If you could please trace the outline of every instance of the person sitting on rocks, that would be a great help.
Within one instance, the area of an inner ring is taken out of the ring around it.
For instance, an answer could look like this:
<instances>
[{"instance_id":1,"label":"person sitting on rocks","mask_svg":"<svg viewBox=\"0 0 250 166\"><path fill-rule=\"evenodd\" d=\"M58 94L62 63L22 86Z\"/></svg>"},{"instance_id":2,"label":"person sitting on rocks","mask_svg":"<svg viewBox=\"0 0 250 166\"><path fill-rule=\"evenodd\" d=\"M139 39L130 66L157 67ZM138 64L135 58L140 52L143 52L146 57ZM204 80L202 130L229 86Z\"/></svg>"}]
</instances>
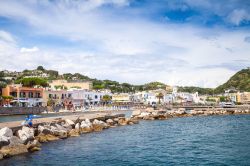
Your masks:
<instances>
[{"instance_id":1,"label":"person sitting on rocks","mask_svg":"<svg viewBox=\"0 0 250 166\"><path fill-rule=\"evenodd\" d=\"M32 124L33 116L32 115L28 115L27 117L26 115L25 121L21 124L29 127L32 127L33 123Z\"/></svg>"}]
</instances>

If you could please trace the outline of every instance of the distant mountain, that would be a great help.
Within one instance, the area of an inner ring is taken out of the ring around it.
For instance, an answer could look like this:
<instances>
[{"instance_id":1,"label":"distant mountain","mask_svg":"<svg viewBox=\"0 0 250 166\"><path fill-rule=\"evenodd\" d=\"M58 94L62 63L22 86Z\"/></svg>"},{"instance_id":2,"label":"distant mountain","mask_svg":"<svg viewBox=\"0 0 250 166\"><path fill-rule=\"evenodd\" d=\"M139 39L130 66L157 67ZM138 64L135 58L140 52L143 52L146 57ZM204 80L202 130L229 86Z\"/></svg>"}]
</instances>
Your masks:
<instances>
[{"instance_id":1,"label":"distant mountain","mask_svg":"<svg viewBox=\"0 0 250 166\"><path fill-rule=\"evenodd\" d=\"M233 89L241 91L245 91L250 92L250 67L246 69L243 69L235 74L225 83L221 85L216 88L215 89L215 93L222 93L226 90L229 89Z\"/></svg>"}]
</instances>

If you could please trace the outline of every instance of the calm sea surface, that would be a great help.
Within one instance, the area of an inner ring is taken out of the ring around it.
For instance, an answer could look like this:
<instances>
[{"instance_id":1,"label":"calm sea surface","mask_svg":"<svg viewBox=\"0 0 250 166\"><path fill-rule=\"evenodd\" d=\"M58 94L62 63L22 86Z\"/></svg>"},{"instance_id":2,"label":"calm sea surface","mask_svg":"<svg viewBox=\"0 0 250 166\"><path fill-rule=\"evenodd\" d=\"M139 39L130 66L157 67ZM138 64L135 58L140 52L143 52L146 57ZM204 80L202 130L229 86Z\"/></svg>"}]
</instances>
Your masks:
<instances>
[{"instance_id":1,"label":"calm sea surface","mask_svg":"<svg viewBox=\"0 0 250 166\"><path fill-rule=\"evenodd\" d=\"M93 165L97 166L102 165L111 165L115 166L126 165L212 165L250 165L250 115L232 115L230 116L189 117L185 118L177 118L169 120L159 121L142 121L137 125L113 128L97 133L84 134L79 137L47 143L42 145L41 151L13 157L5 160L0 161L0 165L31 165L35 166L44 165Z\"/></svg>"}]
</instances>

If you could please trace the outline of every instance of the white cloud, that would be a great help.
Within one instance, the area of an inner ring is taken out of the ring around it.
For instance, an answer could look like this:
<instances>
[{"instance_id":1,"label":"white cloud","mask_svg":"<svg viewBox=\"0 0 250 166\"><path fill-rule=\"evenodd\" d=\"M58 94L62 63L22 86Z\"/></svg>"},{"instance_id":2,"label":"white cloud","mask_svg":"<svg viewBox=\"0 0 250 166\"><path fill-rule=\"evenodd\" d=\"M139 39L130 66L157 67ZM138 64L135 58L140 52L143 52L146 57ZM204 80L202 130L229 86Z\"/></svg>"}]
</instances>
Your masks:
<instances>
[{"instance_id":1,"label":"white cloud","mask_svg":"<svg viewBox=\"0 0 250 166\"><path fill-rule=\"evenodd\" d=\"M61 72L79 72L94 77L102 79L108 79L139 84L151 81L159 80L172 85L189 85L209 87L214 87L224 82L241 66L250 65L248 61L244 65L234 60L248 60L250 51L249 43L244 42L244 38L249 35L249 31L229 31L224 29L216 28L209 29L185 24L181 25L168 23L164 24L155 23L141 18L128 18L113 14L105 10L98 10L97 8L103 5L104 1L88 1L88 5L82 1L75 1L73 4L69 1L58 2L54 5L50 5L49 1L38 2L47 8L46 12L40 12L37 8L37 3L26 4L16 3L7 1L0 5L0 15L7 16L11 18L24 21L34 28L30 33L34 35L58 36L82 45L90 45L94 48L86 50L79 47L78 49L64 48L55 49L55 48L35 46L31 48L23 47L21 43L10 40L6 42L2 39L0 34L0 42L4 42L4 47L0 45L0 57L3 61L1 67L3 69L7 69L22 70L28 68L34 68L39 65L57 70ZM105 1L110 3L113 2L117 6L127 5L128 1L121 1L121 5L116 1ZM233 63L237 63L237 69L236 70ZM81 3L78 5L74 4L77 2Z\"/></svg>"},{"instance_id":2,"label":"white cloud","mask_svg":"<svg viewBox=\"0 0 250 166\"><path fill-rule=\"evenodd\" d=\"M40 51L39 50L39 48L38 48L35 46L31 48L28 48L22 47L20 50L21 53L34 52Z\"/></svg>"},{"instance_id":3,"label":"white cloud","mask_svg":"<svg viewBox=\"0 0 250 166\"><path fill-rule=\"evenodd\" d=\"M249 12L245 11L247 10L240 9L237 9L233 10L231 14L228 16L231 23L236 24L234 25L238 25L244 21L248 21L250 20L250 16Z\"/></svg>"}]
</instances>

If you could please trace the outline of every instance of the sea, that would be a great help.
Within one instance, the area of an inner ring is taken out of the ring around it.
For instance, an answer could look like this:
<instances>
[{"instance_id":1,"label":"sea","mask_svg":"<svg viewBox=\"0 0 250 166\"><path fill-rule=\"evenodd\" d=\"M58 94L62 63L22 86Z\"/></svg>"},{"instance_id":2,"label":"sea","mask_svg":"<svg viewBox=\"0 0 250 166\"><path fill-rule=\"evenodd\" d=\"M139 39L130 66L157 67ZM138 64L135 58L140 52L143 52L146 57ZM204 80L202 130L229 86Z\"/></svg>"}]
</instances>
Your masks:
<instances>
[{"instance_id":1,"label":"sea","mask_svg":"<svg viewBox=\"0 0 250 166\"><path fill-rule=\"evenodd\" d=\"M66 139L42 144L42 149L39 151L16 156L0 161L0 165L12 166L40 166L44 165L49 166L61 165L74 166L133 166L137 166L186 165L207 165L218 166L233 165L241 166L250 165L250 115L225 115L223 116L202 116L174 118L167 120L143 121L136 125L127 126L123 126L107 129L101 132L95 132L87 134L83 134L79 137L73 137Z\"/></svg>"}]
</instances>

